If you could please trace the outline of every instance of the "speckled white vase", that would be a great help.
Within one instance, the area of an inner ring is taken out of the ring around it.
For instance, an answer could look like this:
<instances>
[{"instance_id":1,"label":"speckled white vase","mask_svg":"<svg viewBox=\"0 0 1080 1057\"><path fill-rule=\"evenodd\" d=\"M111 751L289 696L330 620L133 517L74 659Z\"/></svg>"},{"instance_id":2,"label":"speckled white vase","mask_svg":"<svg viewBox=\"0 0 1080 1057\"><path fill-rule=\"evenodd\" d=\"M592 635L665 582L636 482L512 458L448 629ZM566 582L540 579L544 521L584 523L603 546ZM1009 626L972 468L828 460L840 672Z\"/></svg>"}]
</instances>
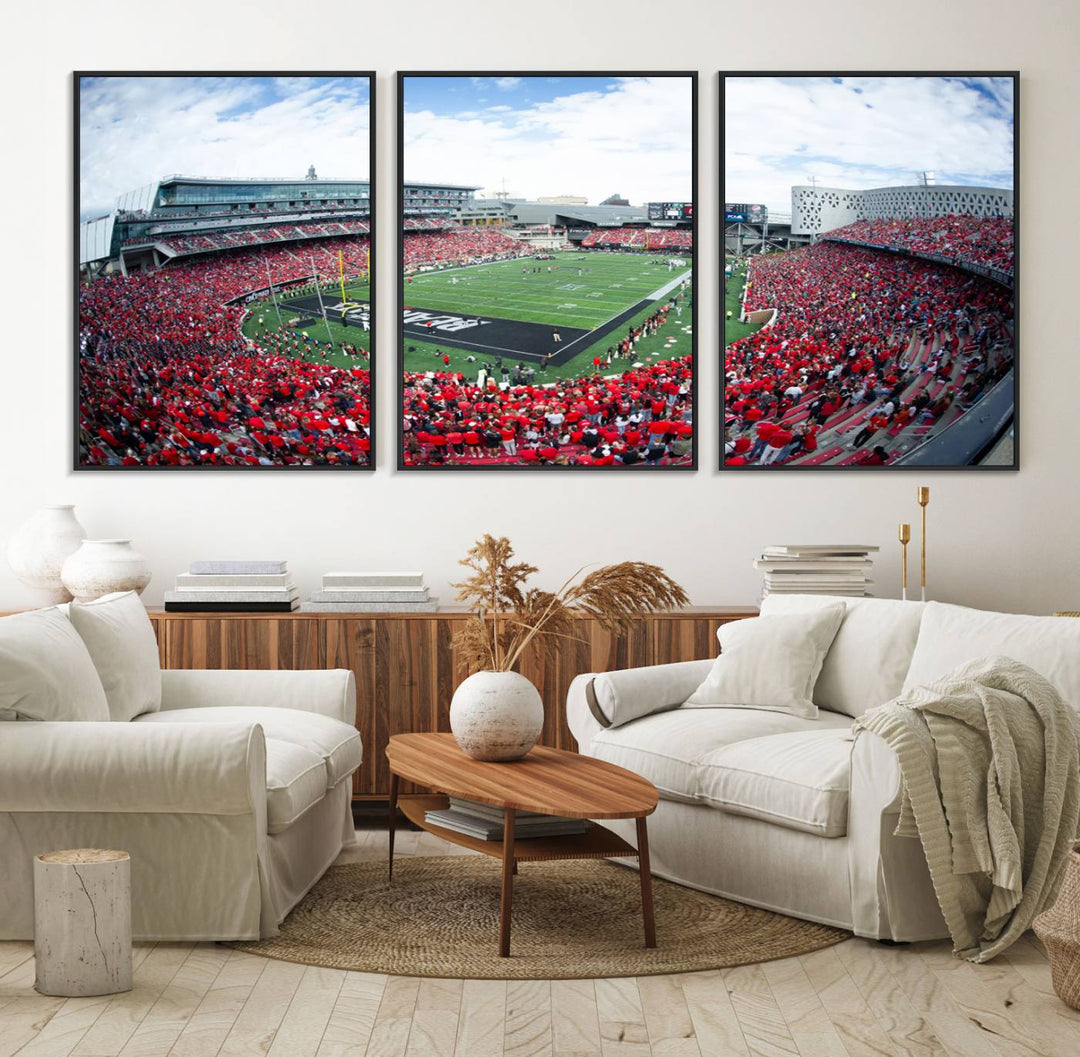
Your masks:
<instances>
[{"instance_id":1,"label":"speckled white vase","mask_svg":"<svg viewBox=\"0 0 1080 1057\"><path fill-rule=\"evenodd\" d=\"M92 540L83 540L82 546L64 562L61 574L64 585L77 602L88 602L107 594L134 590L140 595L151 579L151 570L145 558L132 547L129 539L114 539Z\"/></svg>"},{"instance_id":2,"label":"speckled white vase","mask_svg":"<svg viewBox=\"0 0 1080 1057\"><path fill-rule=\"evenodd\" d=\"M10 537L7 549L7 558L10 566L19 580L36 593L44 604L51 605L70 601L72 597L62 583L61 570L66 559L79 549L87 532L74 516L74 505L51 505L42 507Z\"/></svg>"},{"instance_id":3,"label":"speckled white vase","mask_svg":"<svg viewBox=\"0 0 1080 1057\"><path fill-rule=\"evenodd\" d=\"M528 679L516 672L482 671L470 676L459 685L452 698L449 717L451 729L462 750L473 758L484 761L509 761L521 758L536 744L542 730L544 718L543 702L537 689Z\"/></svg>"}]
</instances>

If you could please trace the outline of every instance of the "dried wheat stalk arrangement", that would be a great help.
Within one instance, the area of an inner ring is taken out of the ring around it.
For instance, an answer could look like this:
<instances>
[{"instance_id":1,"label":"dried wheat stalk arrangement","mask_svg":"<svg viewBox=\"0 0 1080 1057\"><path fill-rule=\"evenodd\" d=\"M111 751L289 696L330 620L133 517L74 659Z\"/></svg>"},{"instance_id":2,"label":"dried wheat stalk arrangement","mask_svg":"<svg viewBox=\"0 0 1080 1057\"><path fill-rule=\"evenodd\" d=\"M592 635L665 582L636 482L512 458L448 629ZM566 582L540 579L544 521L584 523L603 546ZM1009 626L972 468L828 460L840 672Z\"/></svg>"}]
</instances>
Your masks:
<instances>
[{"instance_id":1,"label":"dried wheat stalk arrangement","mask_svg":"<svg viewBox=\"0 0 1080 1057\"><path fill-rule=\"evenodd\" d=\"M460 563L473 572L465 581L451 585L458 589L457 600L468 602L474 611L453 640L470 670L511 671L530 641L539 636L549 637L557 647L565 639L577 639L573 632L575 614L584 614L596 620L606 630L617 633L627 631L633 618L643 613L681 607L689 602L685 591L658 566L642 562L623 562L587 572L579 570L554 593L526 586L526 581L539 570L528 563L513 562L514 550L508 538L483 535Z\"/></svg>"}]
</instances>

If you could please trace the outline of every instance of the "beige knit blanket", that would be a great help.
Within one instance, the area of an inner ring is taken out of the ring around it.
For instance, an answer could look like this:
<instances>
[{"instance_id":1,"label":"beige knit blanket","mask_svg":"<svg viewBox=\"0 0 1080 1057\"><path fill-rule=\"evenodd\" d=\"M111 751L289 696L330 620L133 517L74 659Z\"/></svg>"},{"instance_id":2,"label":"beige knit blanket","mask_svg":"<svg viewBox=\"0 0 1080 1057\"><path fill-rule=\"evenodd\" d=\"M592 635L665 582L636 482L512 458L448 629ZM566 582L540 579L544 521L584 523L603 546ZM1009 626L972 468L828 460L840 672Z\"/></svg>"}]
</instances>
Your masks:
<instances>
[{"instance_id":1,"label":"beige knit blanket","mask_svg":"<svg viewBox=\"0 0 1080 1057\"><path fill-rule=\"evenodd\" d=\"M1015 941L1055 899L1068 854L1080 828L1080 718L1045 678L1026 666L1003 656L968 663L932 684L915 689L857 718L854 726L880 735L897 754L904 787L897 835L920 837L937 897L952 939L955 953L973 962L987 961Z\"/></svg>"}]
</instances>

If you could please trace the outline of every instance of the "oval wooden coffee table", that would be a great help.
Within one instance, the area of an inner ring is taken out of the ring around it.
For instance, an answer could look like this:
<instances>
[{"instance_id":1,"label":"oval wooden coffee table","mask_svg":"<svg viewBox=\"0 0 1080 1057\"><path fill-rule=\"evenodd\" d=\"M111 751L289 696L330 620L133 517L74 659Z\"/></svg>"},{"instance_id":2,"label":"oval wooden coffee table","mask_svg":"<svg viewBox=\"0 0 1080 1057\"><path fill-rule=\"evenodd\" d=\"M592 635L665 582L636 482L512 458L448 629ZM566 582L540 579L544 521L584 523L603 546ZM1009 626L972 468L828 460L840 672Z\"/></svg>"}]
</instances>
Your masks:
<instances>
[{"instance_id":1,"label":"oval wooden coffee table","mask_svg":"<svg viewBox=\"0 0 1080 1057\"><path fill-rule=\"evenodd\" d=\"M513 878L518 861L638 856L646 948L656 946L655 928L646 818L657 807L658 791L649 781L625 769L579 754L538 746L521 760L511 762L480 762L466 755L449 733L414 733L391 736L386 752L391 774L389 812L389 872L392 881L395 826L399 779L404 778L440 794L402 797L399 805L410 822L448 841L502 859L499 955L509 957ZM448 807L447 794L505 809L503 841L485 841L427 823L425 812ZM514 839L514 818L518 810L576 818L599 819L636 818L638 848L602 826L592 825L583 835Z\"/></svg>"}]
</instances>

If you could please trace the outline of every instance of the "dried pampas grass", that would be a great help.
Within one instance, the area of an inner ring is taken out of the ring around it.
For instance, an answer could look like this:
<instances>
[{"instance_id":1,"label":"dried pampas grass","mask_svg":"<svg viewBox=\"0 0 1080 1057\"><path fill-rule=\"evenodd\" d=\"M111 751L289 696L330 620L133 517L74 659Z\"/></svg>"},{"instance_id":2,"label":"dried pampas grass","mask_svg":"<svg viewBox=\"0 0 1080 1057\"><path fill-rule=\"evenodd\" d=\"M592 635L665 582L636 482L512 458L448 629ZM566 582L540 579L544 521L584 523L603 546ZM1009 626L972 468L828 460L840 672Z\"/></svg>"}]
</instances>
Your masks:
<instances>
[{"instance_id":1,"label":"dried pampas grass","mask_svg":"<svg viewBox=\"0 0 1080 1057\"><path fill-rule=\"evenodd\" d=\"M530 642L539 635L552 639L557 649L563 638L576 638L573 632L575 614L588 615L609 632L626 633L633 619L641 613L681 607L689 601L683 589L658 566L641 562L624 562L591 571L583 576L580 569L554 593L524 586L537 569L526 563L513 563L514 552L508 538L483 535L460 563L473 572L465 581L451 585L458 589L457 600L468 602L475 611L453 640L470 670L510 671Z\"/></svg>"}]
</instances>

